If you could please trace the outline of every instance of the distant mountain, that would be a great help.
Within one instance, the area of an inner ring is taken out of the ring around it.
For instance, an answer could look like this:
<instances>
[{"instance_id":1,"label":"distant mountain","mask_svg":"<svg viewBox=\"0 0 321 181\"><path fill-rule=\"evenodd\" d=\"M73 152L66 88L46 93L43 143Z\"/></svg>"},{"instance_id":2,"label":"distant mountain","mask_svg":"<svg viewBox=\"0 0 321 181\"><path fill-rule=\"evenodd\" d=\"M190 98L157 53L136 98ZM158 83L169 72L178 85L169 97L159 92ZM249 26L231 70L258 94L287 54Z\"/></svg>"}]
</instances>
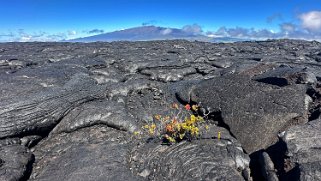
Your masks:
<instances>
[{"instance_id":1,"label":"distant mountain","mask_svg":"<svg viewBox=\"0 0 321 181\"><path fill-rule=\"evenodd\" d=\"M173 28L169 28L153 26L139 26L141 27L136 27L117 31L100 34L92 36L68 40L63 41L70 42L89 42L104 41L108 42L115 41L137 41L160 40L168 40L177 39L194 40L212 42L232 42L247 41L250 39L245 39L229 37L211 37L200 34L196 34L192 32L186 31L182 29Z\"/></svg>"},{"instance_id":2,"label":"distant mountain","mask_svg":"<svg viewBox=\"0 0 321 181\"><path fill-rule=\"evenodd\" d=\"M140 26L142 27L138 27L122 30L106 33L96 35L92 36L74 39L70 40L66 40L66 41L71 42L84 42L107 41L107 42L114 41L135 41L156 40L162 40L181 39L194 40L205 41L209 41L212 39L204 35L198 34L197 34L190 32L182 30L184 29L168 28L152 26Z\"/></svg>"}]
</instances>

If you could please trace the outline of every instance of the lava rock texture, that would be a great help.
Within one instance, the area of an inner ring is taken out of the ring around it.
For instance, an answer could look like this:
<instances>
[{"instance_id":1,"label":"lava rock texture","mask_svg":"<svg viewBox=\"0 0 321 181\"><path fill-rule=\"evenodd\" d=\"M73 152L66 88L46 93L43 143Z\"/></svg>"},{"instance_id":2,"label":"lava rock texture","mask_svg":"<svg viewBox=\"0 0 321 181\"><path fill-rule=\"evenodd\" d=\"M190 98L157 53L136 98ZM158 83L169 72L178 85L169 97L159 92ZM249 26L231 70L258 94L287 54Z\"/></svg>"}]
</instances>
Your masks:
<instances>
[{"instance_id":1,"label":"lava rock texture","mask_svg":"<svg viewBox=\"0 0 321 181\"><path fill-rule=\"evenodd\" d=\"M0 43L0 180L116 180L287 180L321 180L321 83L321 65L320 61L321 43L315 41L275 40L258 42L220 43L192 42L180 40L166 41L93 43ZM199 104L206 115L210 131L202 133L199 139L177 143L170 146L161 144L160 140L148 139L148 135L138 138L134 134L156 114L167 114L169 105L176 102L184 105L188 103ZM216 139L219 131L222 138Z\"/></svg>"}]
</instances>

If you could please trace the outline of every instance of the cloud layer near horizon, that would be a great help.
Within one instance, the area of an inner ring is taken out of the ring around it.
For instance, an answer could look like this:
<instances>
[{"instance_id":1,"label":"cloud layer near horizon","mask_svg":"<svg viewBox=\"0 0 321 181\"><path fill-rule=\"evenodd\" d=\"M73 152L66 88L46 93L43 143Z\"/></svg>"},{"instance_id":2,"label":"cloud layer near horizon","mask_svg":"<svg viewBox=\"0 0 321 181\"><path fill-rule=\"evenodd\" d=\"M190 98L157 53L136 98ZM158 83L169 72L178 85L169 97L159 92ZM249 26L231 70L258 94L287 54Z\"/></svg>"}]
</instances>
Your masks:
<instances>
[{"instance_id":1,"label":"cloud layer near horizon","mask_svg":"<svg viewBox=\"0 0 321 181\"><path fill-rule=\"evenodd\" d=\"M298 16L299 24L296 24L288 22L284 22L278 25L280 30L278 32L274 32L270 30L266 29L243 28L241 27L231 28L227 28L223 26L216 31L212 32L207 32L206 35L213 37L229 37L245 39L252 39L256 40L271 39L288 38L295 39L316 40L321 41L321 11L311 11L309 12L303 13ZM272 15L274 16L268 17L267 21L270 22L277 18L282 19L281 15Z\"/></svg>"},{"instance_id":2,"label":"cloud layer near horizon","mask_svg":"<svg viewBox=\"0 0 321 181\"><path fill-rule=\"evenodd\" d=\"M205 35L212 38L219 37L226 37L244 39L256 40L275 39L286 38L297 39L314 40L321 41L321 11L309 11L301 14L297 16L298 24L296 24L289 22L282 22L279 26L279 31L275 32L268 29L262 29L248 28L240 27L230 28L223 26L215 31L209 31L205 33L200 25L196 24L186 25L181 28L182 31L187 32L194 35ZM17 42L36 41L58 41L75 38L78 38L82 32L84 37L86 34L92 35L104 33L105 31L101 29L84 30L79 33L74 30L70 30L65 32L54 33L54 34L45 32L27 33L22 28L14 32L10 32L0 33L0 42L13 41ZM267 22L271 22L277 19L283 21L282 14L276 14L267 18ZM167 27L166 31L162 32L165 35L172 33L172 29ZM143 23L143 25L150 25L155 24L154 19L153 22Z\"/></svg>"}]
</instances>

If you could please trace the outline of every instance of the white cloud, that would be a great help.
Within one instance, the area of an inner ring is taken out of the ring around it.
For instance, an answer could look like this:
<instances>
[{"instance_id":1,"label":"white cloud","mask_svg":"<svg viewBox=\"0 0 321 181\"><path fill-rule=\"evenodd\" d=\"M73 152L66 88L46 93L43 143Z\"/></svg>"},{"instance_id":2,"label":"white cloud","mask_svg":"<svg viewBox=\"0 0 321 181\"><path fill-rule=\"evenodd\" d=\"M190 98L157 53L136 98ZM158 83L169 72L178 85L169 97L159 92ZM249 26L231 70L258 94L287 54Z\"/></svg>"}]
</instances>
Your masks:
<instances>
[{"instance_id":1,"label":"white cloud","mask_svg":"<svg viewBox=\"0 0 321 181\"><path fill-rule=\"evenodd\" d=\"M47 35L47 36L43 38L44 40L42 41L60 41L66 39L67 39L67 35L64 33L55 33L57 34L53 34Z\"/></svg>"},{"instance_id":2,"label":"white cloud","mask_svg":"<svg viewBox=\"0 0 321 181\"><path fill-rule=\"evenodd\" d=\"M216 38L223 37L221 35L217 35L217 34L211 32L207 32L206 35L207 37L212 38Z\"/></svg>"},{"instance_id":3,"label":"white cloud","mask_svg":"<svg viewBox=\"0 0 321 181\"><path fill-rule=\"evenodd\" d=\"M263 39L274 38L276 37L276 33L273 32L273 31L265 29L261 29L247 28L240 27L232 28L221 27L215 32L208 32L207 35L211 37L231 37L236 38L255 39Z\"/></svg>"},{"instance_id":4,"label":"white cloud","mask_svg":"<svg viewBox=\"0 0 321 181\"><path fill-rule=\"evenodd\" d=\"M24 29L20 29L15 32L10 32L10 37L5 39L0 39L0 42L32 42L36 41L45 42L59 41L67 38L67 34L65 33L59 33L51 34L47 32L42 32L42 31L30 33L26 32Z\"/></svg>"},{"instance_id":5,"label":"white cloud","mask_svg":"<svg viewBox=\"0 0 321 181\"><path fill-rule=\"evenodd\" d=\"M77 33L77 32L73 30L69 30L71 31L68 31L68 35L71 36L78 34Z\"/></svg>"},{"instance_id":6,"label":"white cloud","mask_svg":"<svg viewBox=\"0 0 321 181\"><path fill-rule=\"evenodd\" d=\"M212 33L212 36L223 37L229 36L228 31L227 33L227 28L225 27L221 27L214 33Z\"/></svg>"},{"instance_id":7,"label":"white cloud","mask_svg":"<svg viewBox=\"0 0 321 181\"><path fill-rule=\"evenodd\" d=\"M188 33L195 34L199 34L203 32L202 28L200 28L202 27L196 24L192 24L194 25L187 25L182 28L182 30Z\"/></svg>"},{"instance_id":8,"label":"white cloud","mask_svg":"<svg viewBox=\"0 0 321 181\"><path fill-rule=\"evenodd\" d=\"M235 37L244 37L248 36L248 35L250 32L250 30L245 28L239 27L235 27L237 28L231 28L227 30L227 32L230 36Z\"/></svg>"},{"instance_id":9,"label":"white cloud","mask_svg":"<svg viewBox=\"0 0 321 181\"><path fill-rule=\"evenodd\" d=\"M25 35L21 36L19 41L22 42L27 42L32 40L32 36L30 35Z\"/></svg>"},{"instance_id":10,"label":"white cloud","mask_svg":"<svg viewBox=\"0 0 321 181\"><path fill-rule=\"evenodd\" d=\"M309 11L311 12L304 13L299 16L299 20L300 19L302 23L302 27L310 31L315 32L321 32L321 11Z\"/></svg>"},{"instance_id":11,"label":"white cloud","mask_svg":"<svg viewBox=\"0 0 321 181\"><path fill-rule=\"evenodd\" d=\"M314 40L321 41L321 11L309 11L311 12L302 13L299 17L298 15L298 20L301 21L301 24L297 24L288 22L284 22L279 25L279 31L274 31L267 28L259 29L239 27L232 28L228 28L223 26L216 31L205 33L209 37L226 37L246 39L257 40L273 39L288 38L295 39ZM274 19L282 20L282 14L278 14L272 16L268 18L269 22L276 20Z\"/></svg>"},{"instance_id":12,"label":"white cloud","mask_svg":"<svg viewBox=\"0 0 321 181\"><path fill-rule=\"evenodd\" d=\"M283 23L279 25L281 26L280 27L281 31L285 32L289 32L287 33L295 31L296 27L297 26L291 23Z\"/></svg>"},{"instance_id":13,"label":"white cloud","mask_svg":"<svg viewBox=\"0 0 321 181\"><path fill-rule=\"evenodd\" d=\"M168 28L164 29L166 30L161 31L161 34L166 35L170 34L172 31L172 29Z\"/></svg>"}]
</instances>

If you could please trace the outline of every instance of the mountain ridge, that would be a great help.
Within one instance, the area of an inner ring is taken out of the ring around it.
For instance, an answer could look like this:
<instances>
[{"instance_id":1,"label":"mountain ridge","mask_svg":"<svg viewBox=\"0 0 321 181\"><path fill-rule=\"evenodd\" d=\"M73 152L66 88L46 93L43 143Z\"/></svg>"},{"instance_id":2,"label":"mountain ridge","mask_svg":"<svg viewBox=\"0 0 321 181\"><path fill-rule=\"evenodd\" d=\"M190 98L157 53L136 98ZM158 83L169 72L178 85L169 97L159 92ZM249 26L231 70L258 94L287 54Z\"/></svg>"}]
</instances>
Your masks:
<instances>
[{"instance_id":1,"label":"mountain ridge","mask_svg":"<svg viewBox=\"0 0 321 181\"><path fill-rule=\"evenodd\" d=\"M141 26L120 30L90 36L67 40L63 40L66 42L92 42L101 41L105 42L118 41L139 41L162 40L170 40L179 39L192 40L214 42L227 42L244 41L244 39L233 38L229 37L209 37L200 33L191 32L183 29L164 27L155 26L151 25L152 26Z\"/></svg>"}]
</instances>

